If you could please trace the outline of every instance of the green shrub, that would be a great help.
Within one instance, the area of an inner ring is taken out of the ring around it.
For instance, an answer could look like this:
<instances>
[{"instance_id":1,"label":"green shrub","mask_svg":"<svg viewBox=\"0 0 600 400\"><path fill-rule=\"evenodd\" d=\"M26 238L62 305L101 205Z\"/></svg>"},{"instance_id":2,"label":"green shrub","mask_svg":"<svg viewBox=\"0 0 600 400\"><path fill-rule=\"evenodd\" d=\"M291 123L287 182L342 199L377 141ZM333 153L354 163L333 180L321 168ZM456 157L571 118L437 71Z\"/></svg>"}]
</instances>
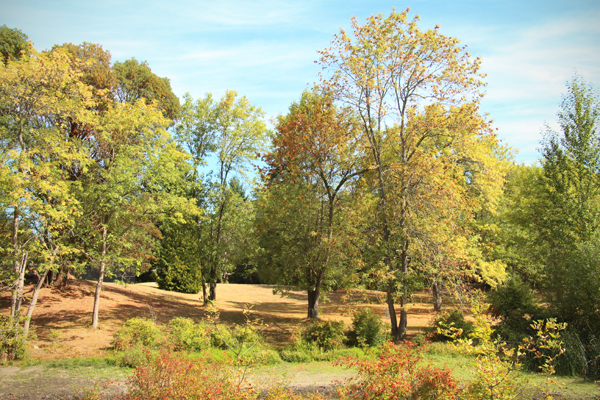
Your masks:
<instances>
[{"instance_id":1,"label":"green shrub","mask_svg":"<svg viewBox=\"0 0 600 400\"><path fill-rule=\"evenodd\" d=\"M302 333L302 340L308 343L312 343L324 350L329 350L343 345L346 338L344 332L344 325L343 321L315 321L308 325Z\"/></svg>"},{"instance_id":2,"label":"green shrub","mask_svg":"<svg viewBox=\"0 0 600 400\"><path fill-rule=\"evenodd\" d=\"M205 324L195 324L190 318L178 317L170 321L169 325L171 330L171 341L175 350L182 351L197 351L204 350L210 347L211 341L210 333L211 329Z\"/></svg>"},{"instance_id":3,"label":"green shrub","mask_svg":"<svg viewBox=\"0 0 600 400\"><path fill-rule=\"evenodd\" d=\"M164 333L164 330L151 320L143 318L137 318L137 317L128 320L117 332L114 337L113 344L116 350L122 350L138 346L152 348L156 346Z\"/></svg>"},{"instance_id":4,"label":"green shrub","mask_svg":"<svg viewBox=\"0 0 600 400\"><path fill-rule=\"evenodd\" d=\"M565 375L572 376L585 375L587 371L587 366L586 349L577 334L569 329L561 333L561 338L565 352L556 359L555 364L555 370L558 375ZM528 361L527 367L534 370L538 368L535 357Z\"/></svg>"},{"instance_id":5,"label":"green shrub","mask_svg":"<svg viewBox=\"0 0 600 400\"><path fill-rule=\"evenodd\" d=\"M202 288L202 276L200 268L196 266L189 266L180 260L178 256L174 256L169 258L161 258L156 265L156 280L160 288L166 290L190 294L197 294Z\"/></svg>"},{"instance_id":6,"label":"green shrub","mask_svg":"<svg viewBox=\"0 0 600 400\"><path fill-rule=\"evenodd\" d=\"M382 332L383 322L379 316L373 312L372 308L362 308L355 312L353 317L352 328L348 334L349 344L354 346L365 347L375 347L379 346L383 343L385 336Z\"/></svg>"},{"instance_id":7,"label":"green shrub","mask_svg":"<svg viewBox=\"0 0 600 400\"><path fill-rule=\"evenodd\" d=\"M458 310L442 312L437 319L433 323L433 328L429 339L434 342L443 342L453 340L445 335L439 333L438 329L444 330L451 327L462 330L462 332L459 338L468 338L473 331L473 323L466 321L462 312Z\"/></svg>"},{"instance_id":8,"label":"green shrub","mask_svg":"<svg viewBox=\"0 0 600 400\"><path fill-rule=\"evenodd\" d=\"M7 316L0 315L0 365L10 361L24 358L27 350L27 344L25 339L23 336L23 329L19 322Z\"/></svg>"},{"instance_id":9,"label":"green shrub","mask_svg":"<svg viewBox=\"0 0 600 400\"><path fill-rule=\"evenodd\" d=\"M502 320L495 328L496 334L502 337L505 341L519 343L525 338L534 334L530 326L532 320L538 320L545 319L547 315L542 315L542 311L538 304L530 287L517 275L515 275L501 286L487 295L490 302L490 311L493 316Z\"/></svg>"}]
</instances>

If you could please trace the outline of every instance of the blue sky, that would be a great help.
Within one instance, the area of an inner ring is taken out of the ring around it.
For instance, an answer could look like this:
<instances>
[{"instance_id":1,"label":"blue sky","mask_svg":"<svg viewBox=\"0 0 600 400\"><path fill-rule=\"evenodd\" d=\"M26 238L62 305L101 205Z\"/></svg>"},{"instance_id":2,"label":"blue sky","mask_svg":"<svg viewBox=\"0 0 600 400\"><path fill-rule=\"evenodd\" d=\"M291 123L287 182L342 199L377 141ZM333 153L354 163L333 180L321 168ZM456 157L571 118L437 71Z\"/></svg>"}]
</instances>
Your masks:
<instances>
[{"instance_id":1,"label":"blue sky","mask_svg":"<svg viewBox=\"0 0 600 400\"><path fill-rule=\"evenodd\" d=\"M319 67L313 63L318 58L317 51L328 46L334 34L350 27L350 17L356 15L361 22L374 13L389 14L393 6L400 10L411 6L411 15L420 14L420 29L429 29L440 23L444 34L452 36L469 45L471 53L482 58L489 86L481 109L490 114L504 143L518 150L517 161L535 162L544 123L556 128L556 114L566 82L576 73L600 89L600 0L532 1L395 1L228 1L93 1L78 0L66 1L0 0L0 24L20 29L29 36L38 50L50 49L54 44L87 42L98 43L112 52L113 61L131 58L148 61L154 73L170 78L174 92L180 97L187 91L196 99L209 91L219 98L226 89L233 89L264 110L269 118L285 112L306 86L316 81Z\"/></svg>"}]
</instances>

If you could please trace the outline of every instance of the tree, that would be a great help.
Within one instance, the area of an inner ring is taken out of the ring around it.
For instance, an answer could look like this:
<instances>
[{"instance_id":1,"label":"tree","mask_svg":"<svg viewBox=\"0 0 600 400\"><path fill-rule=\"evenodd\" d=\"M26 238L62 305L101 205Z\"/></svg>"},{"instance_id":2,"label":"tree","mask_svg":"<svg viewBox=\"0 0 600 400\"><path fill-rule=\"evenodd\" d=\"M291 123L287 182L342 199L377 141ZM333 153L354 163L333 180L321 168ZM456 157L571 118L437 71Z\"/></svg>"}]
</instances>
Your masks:
<instances>
[{"instance_id":1,"label":"tree","mask_svg":"<svg viewBox=\"0 0 600 400\"><path fill-rule=\"evenodd\" d=\"M99 303L104 275L127 266L147 263L155 244L152 237L159 235L155 224L158 218L171 217L174 221L183 220L184 214L197 212L195 205L178 192L184 177L185 154L178 150L165 129L169 123L155 107L140 100L133 104L118 103L103 113L95 130L95 136L89 143L89 152L94 155L94 163L82 178L82 182L78 197L84 210L84 217L79 225L80 236L83 240L87 261L93 265L99 265L99 278L96 288L92 324L94 330L98 325Z\"/></svg>"},{"instance_id":2,"label":"tree","mask_svg":"<svg viewBox=\"0 0 600 400\"><path fill-rule=\"evenodd\" d=\"M339 109L334 106L332 96L316 88L311 91L305 91L299 103L293 103L287 116L279 116L273 143L273 150L264 157L268 166L264 173L265 191L259 204L259 228L262 239L261 247L267 252L263 255L262 272L271 281L305 290L308 295L308 318L318 319L319 315L319 300L323 286L329 287L343 276L342 270L350 264L348 247L352 223L350 216L356 206L352 201L357 198L350 193L350 187L366 169L360 164L363 160L364 144L353 115L348 109Z\"/></svg>"},{"instance_id":3,"label":"tree","mask_svg":"<svg viewBox=\"0 0 600 400\"><path fill-rule=\"evenodd\" d=\"M86 108L91 95L87 86L80 84L78 72L70 68L66 52L36 53L33 49L30 57L15 61L0 69L0 142L3 151L0 160L0 200L3 210L12 221L10 228L10 241L6 246L13 265L11 286L13 293L11 304L11 316L17 316L21 304L24 272L28 261L38 265L37 271L42 277L34 293L27 315L30 319L36 303L38 290L47 274L56 269L59 262L78 251L66 238L70 237L75 220L81 211L73 192L76 182L64 178L69 168L87 168L89 160L80 140L69 136L69 120L76 119L86 124L94 123L96 117ZM25 323L25 333L28 329L28 319Z\"/></svg>"},{"instance_id":4,"label":"tree","mask_svg":"<svg viewBox=\"0 0 600 400\"><path fill-rule=\"evenodd\" d=\"M4 65L7 66L9 61L15 61L20 59L24 56L29 56L32 48L28 36L18 29L11 29L3 25L0 29L0 52Z\"/></svg>"},{"instance_id":5,"label":"tree","mask_svg":"<svg viewBox=\"0 0 600 400\"><path fill-rule=\"evenodd\" d=\"M134 103L140 99L145 99L148 101L157 101L158 107L166 118L175 120L179 117L180 109L179 99L173 93L168 78L161 78L152 72L146 61L140 63L134 58L121 62L115 62L113 67L117 83L116 91L115 95L118 100L125 103Z\"/></svg>"},{"instance_id":6,"label":"tree","mask_svg":"<svg viewBox=\"0 0 600 400\"><path fill-rule=\"evenodd\" d=\"M385 286L393 336L398 340L405 338L407 321L405 307L418 266L450 259L456 266L471 265L473 271L485 272L473 240L466 240L469 215L476 203L486 201L493 205L503 182L502 171L497 169L502 152L497 150L497 142L487 120L479 115L477 103L482 94L479 89L483 84L479 70L480 60L472 58L458 40L440 34L438 28L424 32L417 27L418 16L407 23L408 9L400 13L393 11L387 19L381 15L371 16L363 26L354 17L350 36L343 29L334 39L330 48L320 52L323 69L331 74L324 78L324 84L332 90L340 101L354 108L361 121L363 134L368 140L372 187L379 201L373 212L375 229L370 230L372 241L371 275ZM398 322L394 306L397 299L400 303L401 314ZM433 260L432 255L444 256Z\"/></svg>"},{"instance_id":7,"label":"tree","mask_svg":"<svg viewBox=\"0 0 600 400\"><path fill-rule=\"evenodd\" d=\"M209 284L210 292L207 299L216 300L216 286L224 274L234 267L240 254L236 249L247 243L253 210L252 203L243 199L238 190L231 186L231 179L237 174L243 176L249 165L263 148L268 134L265 124L262 120L263 113L259 108L252 106L245 97L237 98L236 91L227 91L220 101L215 102L210 94L203 99L194 102L190 96L186 96L181 122L177 125L176 130L179 143L192 154L192 172L196 187L195 195L199 195L202 185L198 167L204 163L206 157L214 157L217 167L206 176L206 196L203 202L206 217L199 220L203 271L204 281Z\"/></svg>"},{"instance_id":8,"label":"tree","mask_svg":"<svg viewBox=\"0 0 600 400\"><path fill-rule=\"evenodd\" d=\"M576 328L588 340L600 330L600 319L598 313L600 294L600 259L598 254L600 214L600 136L598 131L600 112L600 100L596 90L579 77L575 77L567 85L568 92L563 98L558 116L561 133L548 129L542 147L543 190L538 194L538 206L542 211L534 226L539 230L539 239L546 251L545 285L548 291L551 305L562 318Z\"/></svg>"}]
</instances>

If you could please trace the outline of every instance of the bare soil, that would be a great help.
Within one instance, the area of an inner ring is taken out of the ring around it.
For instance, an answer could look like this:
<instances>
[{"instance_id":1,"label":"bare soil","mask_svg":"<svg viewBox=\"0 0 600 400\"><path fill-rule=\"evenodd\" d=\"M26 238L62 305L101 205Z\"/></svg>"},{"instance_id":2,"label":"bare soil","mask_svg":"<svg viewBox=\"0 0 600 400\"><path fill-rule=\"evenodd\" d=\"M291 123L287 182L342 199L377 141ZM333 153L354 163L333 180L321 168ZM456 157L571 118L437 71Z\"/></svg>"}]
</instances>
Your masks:
<instances>
[{"instance_id":1,"label":"bare soil","mask_svg":"<svg viewBox=\"0 0 600 400\"><path fill-rule=\"evenodd\" d=\"M30 357L43 360L80 357L104 356L111 349L114 332L129 319L135 317L152 318L161 323L166 323L176 317L188 317L197 321L206 317L201 295L185 294L160 290L153 284L120 285L112 283L105 283L101 294L100 307L99 329L91 330L91 314L93 305L94 281L72 280L66 288L42 288L31 324L34 338L30 342L32 346ZM251 307L251 317L260 319L267 326L263 332L267 341L276 348L281 348L288 342L297 328L307 322L307 292L290 291L283 295L273 293L274 286L264 285L221 284L217 288L217 305L221 322L228 324L244 322L243 309ZM370 306L386 321L386 306L382 303L383 293L346 290L327 293L327 301L321 303L321 318L327 320L344 320L348 326L351 322L352 311L360 307ZM432 307L428 302L428 294L424 292L416 295L414 304L409 307L408 330L410 335L424 330L433 318ZM8 293L0 293L0 313L8 313L10 297Z\"/></svg>"}]
</instances>

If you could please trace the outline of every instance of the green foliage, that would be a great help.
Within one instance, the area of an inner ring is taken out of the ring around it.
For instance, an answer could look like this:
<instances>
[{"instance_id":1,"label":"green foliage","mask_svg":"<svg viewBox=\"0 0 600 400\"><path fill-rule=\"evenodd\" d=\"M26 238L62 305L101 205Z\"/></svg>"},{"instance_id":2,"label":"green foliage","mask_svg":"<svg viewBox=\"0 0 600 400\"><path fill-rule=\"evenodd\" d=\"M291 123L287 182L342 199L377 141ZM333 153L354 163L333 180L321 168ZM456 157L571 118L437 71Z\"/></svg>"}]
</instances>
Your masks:
<instances>
[{"instance_id":1,"label":"green foliage","mask_svg":"<svg viewBox=\"0 0 600 400\"><path fill-rule=\"evenodd\" d=\"M7 65L9 61L13 61L21 59L22 56L28 57L31 50L28 36L18 29L13 29L9 28L5 25L0 27L0 54L2 58L2 62Z\"/></svg>"},{"instance_id":2,"label":"green foliage","mask_svg":"<svg viewBox=\"0 0 600 400\"><path fill-rule=\"evenodd\" d=\"M315 321L306 326L302 333L302 340L307 343L311 343L315 345L320 349L329 350L342 346L346 339L344 331L345 327L343 321Z\"/></svg>"},{"instance_id":3,"label":"green foliage","mask_svg":"<svg viewBox=\"0 0 600 400\"><path fill-rule=\"evenodd\" d=\"M156 346L160 341L166 339L164 329L153 321L149 319L141 318L136 317L128 320L124 325L117 330L113 342L114 348L117 350L124 350L135 347L144 346L142 347L152 348Z\"/></svg>"},{"instance_id":4,"label":"green foliage","mask_svg":"<svg viewBox=\"0 0 600 400\"><path fill-rule=\"evenodd\" d=\"M542 318L542 311L535 298L533 292L525 282L517 275L513 275L510 279L501 286L489 293L490 309L493 316L497 318L501 318L501 322L495 327L496 332L504 339L510 342L519 342L526 337L535 334L530 326L532 320L536 320Z\"/></svg>"},{"instance_id":5,"label":"green foliage","mask_svg":"<svg viewBox=\"0 0 600 400\"><path fill-rule=\"evenodd\" d=\"M211 343L211 330L208 325L204 323L196 324L190 318L178 317L171 320L169 324L171 336L171 343L176 351L197 351L204 350L210 347Z\"/></svg>"},{"instance_id":6,"label":"green foliage","mask_svg":"<svg viewBox=\"0 0 600 400\"><path fill-rule=\"evenodd\" d=\"M134 103L141 99L144 99L149 102L154 101L158 108L167 119L176 120L179 116L181 107L178 98L172 91L169 79L159 77L151 71L150 67L146 61L140 63L134 58L121 62L115 62L113 66L117 83L116 95L117 99L124 103Z\"/></svg>"},{"instance_id":7,"label":"green foliage","mask_svg":"<svg viewBox=\"0 0 600 400\"><path fill-rule=\"evenodd\" d=\"M18 319L8 317L4 315L0 315L0 365L3 365L7 362L24 358L26 354L28 346L24 336L23 335L23 329L19 323Z\"/></svg>"},{"instance_id":8,"label":"green foliage","mask_svg":"<svg viewBox=\"0 0 600 400\"><path fill-rule=\"evenodd\" d=\"M385 339L385 335L382 331L383 327L383 322L379 316L374 313L372 309L367 307L368 308L362 308L354 313L353 318L352 327L348 335L350 345L362 347L379 347Z\"/></svg>"},{"instance_id":9,"label":"green foliage","mask_svg":"<svg viewBox=\"0 0 600 400\"><path fill-rule=\"evenodd\" d=\"M431 341L436 342L443 342L453 340L445 334L444 335L445 330L450 329L450 328L456 331L459 338L464 339L468 338L474 329L473 323L465 320L464 314L459 310L443 311L433 322L432 332L429 336Z\"/></svg>"}]
</instances>

